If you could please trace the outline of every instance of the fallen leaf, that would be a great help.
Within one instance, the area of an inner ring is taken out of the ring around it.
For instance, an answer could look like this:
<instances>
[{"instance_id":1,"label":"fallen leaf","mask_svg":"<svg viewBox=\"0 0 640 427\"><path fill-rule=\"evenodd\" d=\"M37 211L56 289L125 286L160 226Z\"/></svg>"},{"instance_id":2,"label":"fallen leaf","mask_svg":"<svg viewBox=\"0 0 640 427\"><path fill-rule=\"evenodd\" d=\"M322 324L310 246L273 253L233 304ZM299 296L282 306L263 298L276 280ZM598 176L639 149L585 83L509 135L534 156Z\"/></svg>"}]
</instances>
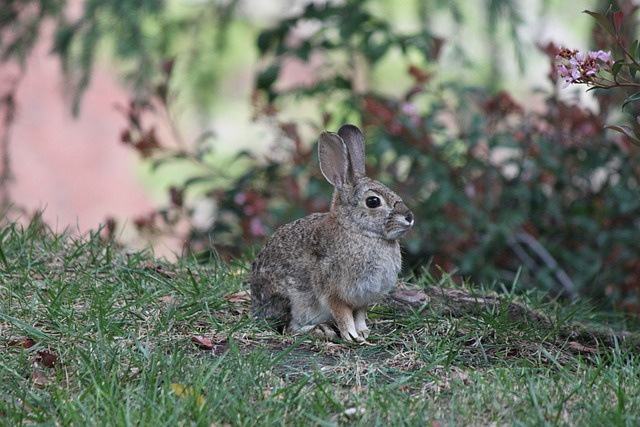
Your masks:
<instances>
[{"instance_id":1,"label":"fallen leaf","mask_svg":"<svg viewBox=\"0 0 640 427\"><path fill-rule=\"evenodd\" d=\"M191 341L195 343L199 348L207 350L212 350L213 348L213 344L211 340L211 339L201 336L192 336Z\"/></svg>"},{"instance_id":2,"label":"fallen leaf","mask_svg":"<svg viewBox=\"0 0 640 427\"><path fill-rule=\"evenodd\" d=\"M240 291L232 294L226 295L222 298L230 302L235 303L241 303L250 302L251 300L251 295L250 290L243 290L245 291Z\"/></svg>"},{"instance_id":3,"label":"fallen leaf","mask_svg":"<svg viewBox=\"0 0 640 427\"><path fill-rule=\"evenodd\" d=\"M30 406L20 399L18 399L18 406L23 408L27 410L29 412L33 412L33 410Z\"/></svg>"},{"instance_id":4,"label":"fallen leaf","mask_svg":"<svg viewBox=\"0 0 640 427\"><path fill-rule=\"evenodd\" d=\"M42 363L46 367L50 368L54 367L58 360L58 356L48 351L38 351L38 361Z\"/></svg>"},{"instance_id":5,"label":"fallen leaf","mask_svg":"<svg viewBox=\"0 0 640 427\"><path fill-rule=\"evenodd\" d=\"M186 386L178 383L172 383L171 387L174 393L179 397L184 399L190 397L195 399L197 406L201 406L205 404L205 400L203 396L199 393L197 393L193 387Z\"/></svg>"},{"instance_id":6,"label":"fallen leaf","mask_svg":"<svg viewBox=\"0 0 640 427\"><path fill-rule=\"evenodd\" d=\"M38 387L43 387L49 384L49 381L44 372L36 368L34 368L33 373L33 377L32 377L34 385Z\"/></svg>"},{"instance_id":7,"label":"fallen leaf","mask_svg":"<svg viewBox=\"0 0 640 427\"><path fill-rule=\"evenodd\" d=\"M21 337L9 341L8 345L10 346L14 346L19 345L26 349L30 348L37 344L37 343L34 339L27 337Z\"/></svg>"},{"instance_id":8,"label":"fallen leaf","mask_svg":"<svg viewBox=\"0 0 640 427\"><path fill-rule=\"evenodd\" d=\"M173 302L173 297L170 295L164 295L166 296L159 297L159 301L164 303L168 304Z\"/></svg>"}]
</instances>

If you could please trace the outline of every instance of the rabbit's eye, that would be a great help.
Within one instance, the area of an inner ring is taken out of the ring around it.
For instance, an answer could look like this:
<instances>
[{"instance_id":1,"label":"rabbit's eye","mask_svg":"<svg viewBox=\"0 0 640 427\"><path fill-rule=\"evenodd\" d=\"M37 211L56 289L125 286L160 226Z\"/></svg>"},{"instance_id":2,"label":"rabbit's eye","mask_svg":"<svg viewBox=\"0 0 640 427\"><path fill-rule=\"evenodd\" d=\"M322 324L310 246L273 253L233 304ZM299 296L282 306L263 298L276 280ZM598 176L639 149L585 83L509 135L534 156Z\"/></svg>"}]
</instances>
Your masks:
<instances>
[{"instance_id":1,"label":"rabbit's eye","mask_svg":"<svg viewBox=\"0 0 640 427\"><path fill-rule=\"evenodd\" d=\"M368 197L365 202L367 207L370 208L375 208L380 206L381 205L381 201L379 197L373 196L369 197Z\"/></svg>"}]
</instances>

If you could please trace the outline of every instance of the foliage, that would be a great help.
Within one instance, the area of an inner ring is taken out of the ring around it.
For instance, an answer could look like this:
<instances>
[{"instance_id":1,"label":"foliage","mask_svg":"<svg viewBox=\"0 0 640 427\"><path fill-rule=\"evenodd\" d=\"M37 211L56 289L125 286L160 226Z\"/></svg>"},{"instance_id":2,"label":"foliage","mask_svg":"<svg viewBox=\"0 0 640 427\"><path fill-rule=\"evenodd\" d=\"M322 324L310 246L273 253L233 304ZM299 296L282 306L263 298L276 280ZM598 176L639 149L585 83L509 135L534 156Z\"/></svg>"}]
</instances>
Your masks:
<instances>
[{"instance_id":1,"label":"foliage","mask_svg":"<svg viewBox=\"0 0 640 427\"><path fill-rule=\"evenodd\" d=\"M404 196L418 218L414 232L405 241L406 260L414 268L429 262L486 284L512 279L522 267L521 283L559 291L572 298L585 294L600 298L606 294L633 310L637 308L639 267L636 255L639 249L639 152L631 149L624 138L607 136L603 129L608 109L602 108L600 113L560 100L557 90L547 94L542 109L528 112L506 92L493 93L438 78L435 66L443 41L423 30L410 34L399 34L383 18L370 14L362 2L348 2L343 5L308 6L300 15L284 19L275 27L264 31L257 40L264 67L256 79L256 103L262 115L278 122L277 109L296 104L297 100L312 100L325 111L322 123L313 122L314 132L353 121L363 124L368 140L369 175L380 178ZM219 208L230 215L219 215L242 225L242 238L231 245L253 241L283 222L325 207L331 190L318 174L312 151L301 142L299 125L279 121L288 160L272 158L265 163L257 162L225 192L218 193ZM387 55L401 53L411 80L399 98L380 93L361 81ZM313 83L289 88L280 79L280 70L292 61L310 62L314 58ZM323 22L310 36L300 37L295 31L306 22ZM553 87L557 87L554 46L545 47L552 65L549 77Z\"/></svg>"},{"instance_id":2,"label":"foliage","mask_svg":"<svg viewBox=\"0 0 640 427\"><path fill-rule=\"evenodd\" d=\"M15 60L23 64L26 58L43 31L46 20L55 20L55 29L52 53L61 58L66 76L73 91L73 107L75 114L79 112L81 97L90 82L92 70L101 55L108 53L121 69L134 94L140 98L156 80L163 78L161 64L179 57L179 78L189 81L189 99L201 108L211 104L211 97L216 81L215 67L220 50L225 47L227 30L238 4L237 0L228 1L208 0L187 6L161 0L148 0L133 2L126 0L114 0L110 1L90 0L83 2L80 15L70 11L74 9L64 0L40 0L18 1L11 0L0 10L0 53L2 61Z\"/></svg>"},{"instance_id":3,"label":"foliage","mask_svg":"<svg viewBox=\"0 0 640 427\"><path fill-rule=\"evenodd\" d=\"M625 13L621 10L613 12L609 11L609 16L586 10L584 12L592 16L605 33L613 39L615 55L620 59L611 60L611 51L588 52L586 56L576 50L563 49L559 51L557 58L564 63L558 64L558 73L565 78L565 87L571 84L584 84L589 86L589 90L598 89L630 89L637 90L640 86L635 76L640 70L640 40L636 40L629 44L627 32L622 30L625 23ZM636 145L640 146L640 131L638 119L640 118L637 109L630 112L632 116L631 125L607 125L606 128L619 132L626 136L628 140ZM640 100L640 92L636 91L625 98L620 109L624 111L627 106ZM631 12L636 13L637 6L631 4ZM604 64L598 64L597 59L603 60ZM632 28L636 26L631 24Z\"/></svg>"},{"instance_id":4,"label":"foliage","mask_svg":"<svg viewBox=\"0 0 640 427\"><path fill-rule=\"evenodd\" d=\"M202 61L200 37L211 39L211 16L223 23L238 3L210 1L170 15L164 2L149 0L133 10L128 2L88 2L80 20L60 20L56 49L82 83L90 74L98 40L110 40L116 57L125 60L136 84L130 105L123 112L128 124L121 137L158 170L172 163L188 162L193 168L192 176L170 189L168 205L135 221L143 232L181 233L186 222L188 229L187 250L210 260L210 251L225 257L243 254L247 247L258 247L277 226L311 212L327 210L331 189L318 171L314 148L304 142L325 129L335 130L345 121L362 125L368 138L368 172L402 194L418 218L413 234L405 242L407 266L414 271L430 264L486 284L512 280L520 270L522 286L536 286L572 297L608 295L615 302L637 311L640 265L637 260L639 245L638 150L631 149L625 138L604 133L616 98L598 94L594 111L562 100L557 90L532 98L532 105L520 105L510 94L464 84L457 69L441 69L441 52L452 43L430 32L426 24L435 7L447 10L459 26L463 21L460 2L437 2L430 6L416 6L414 30L400 29L380 9L381 3L371 0L307 5L296 15L284 17L257 37L256 44L260 57L253 102L257 118L273 125L278 141L267 156L244 152L221 167L214 166L210 134L204 134L192 143L184 142L171 110L176 97L172 88ZM517 36L518 9L513 1L486 1L493 34L500 17L511 23L510 32ZM391 77L378 72L391 61L405 71L392 77L396 91L380 90L376 83ZM203 224L194 219L203 206L193 203L195 193L208 199L211 219ZM311 121L283 119L308 105L320 112ZM306 82L292 86L285 77L292 64L303 68ZM164 119L176 140L168 143L147 116ZM558 71L553 65L549 77L552 87L557 88ZM190 42L179 30L191 28L197 36ZM544 46L551 62L555 61L556 46ZM114 19L124 11L130 12L125 20Z\"/></svg>"},{"instance_id":5,"label":"foliage","mask_svg":"<svg viewBox=\"0 0 640 427\"><path fill-rule=\"evenodd\" d=\"M212 425L309 425L345 424L370 425L555 423L635 425L640 421L640 396L637 392L638 354L626 341L596 349L558 336L560 329L581 320L602 326L600 315L583 307L542 303L534 294L517 297L506 291L505 301L528 304L555 321L547 326L512 318L500 308L460 316L436 310L433 305L404 313L382 304L371 311L372 336L369 345L355 346L339 342L322 342L307 336L289 336L263 330L247 314L249 303L241 297L248 262L204 266L186 258L175 264L155 260L148 252L123 251L98 231L82 239L56 234L38 220L25 227L11 223L0 232L0 422L4 425L45 424L78 425ZM455 286L449 277L440 282L423 275L415 283L444 290Z\"/></svg>"},{"instance_id":6,"label":"foliage","mask_svg":"<svg viewBox=\"0 0 640 427\"><path fill-rule=\"evenodd\" d=\"M16 67L18 72L2 74L5 80L0 88L0 213L11 209L10 186L12 179L9 130L19 110L16 104L16 95L22 75L27 66L27 57L39 39L54 36L50 52L60 58L74 114L79 114L82 96L89 84L94 66L107 56L117 66L130 91L134 103L143 104L150 93L158 94L174 102L185 100L204 114L211 107L216 87L220 52L226 48L226 35L238 4L237 0L226 1L210 0L188 4L155 0L132 2L128 0L68 2L64 0L7 0L0 7L0 65L9 71ZM185 87L179 94L164 85L168 63L175 67L173 83L180 82Z\"/></svg>"},{"instance_id":7,"label":"foliage","mask_svg":"<svg viewBox=\"0 0 640 427\"><path fill-rule=\"evenodd\" d=\"M519 273L521 286L552 290L574 299L583 294L600 299L604 296L634 312L637 308L640 267L636 255L640 249L639 197L640 155L624 138L607 135L603 127L609 114L605 97L599 113L562 100L557 89L537 99L541 107L528 110L503 91L494 93L440 76L436 66L444 41L423 29L416 33L399 33L387 20L368 11L366 2L348 2L343 5L308 5L299 15L286 18L257 37L262 67L256 78L255 105L258 117L276 124L280 137L274 153L264 158L243 152L235 162L245 162L245 173L233 177L223 169L207 170L206 152L197 148L192 154L159 149L151 153L151 161L160 166L172 161L190 161L204 171L171 190L171 206L139 222L141 229L175 225L179 218L189 218L195 209L184 204L184 194L197 184L209 183L208 197L216 201L216 215L210 228L191 227L190 249L197 252L213 243L217 252L224 256L241 254L245 245L259 244L279 225L308 213L328 209L331 188L319 174L314 148L304 144L302 134L336 128L347 121L362 124L368 139L368 173L401 193L417 217L415 229L405 240L405 257L408 267L415 270L430 264L486 284L510 281ZM399 55L406 67L406 76L396 76L405 89L399 96L380 93L367 80L387 55ZM280 119L303 102L311 102L324 113L307 127ZM283 71L294 62L311 64L312 82L292 87L282 78ZM559 78L555 65L556 46L539 47L549 57L551 86L557 88ZM301 37L298 29L310 22L320 22L310 34Z\"/></svg>"}]
</instances>

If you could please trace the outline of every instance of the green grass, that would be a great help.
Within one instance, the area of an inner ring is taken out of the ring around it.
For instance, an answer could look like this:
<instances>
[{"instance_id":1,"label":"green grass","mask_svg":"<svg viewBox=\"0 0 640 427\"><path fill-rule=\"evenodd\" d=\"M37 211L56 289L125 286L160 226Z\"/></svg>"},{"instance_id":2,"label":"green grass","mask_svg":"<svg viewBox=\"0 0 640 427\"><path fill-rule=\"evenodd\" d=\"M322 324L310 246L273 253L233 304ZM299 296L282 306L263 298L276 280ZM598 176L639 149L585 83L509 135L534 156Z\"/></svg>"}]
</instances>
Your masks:
<instances>
[{"instance_id":1,"label":"green grass","mask_svg":"<svg viewBox=\"0 0 640 427\"><path fill-rule=\"evenodd\" d=\"M248 302L228 297L247 288L246 277L249 261L203 266L187 260L174 264L158 261L146 252L129 253L94 236L81 240L53 234L37 222L25 229L13 223L0 231L0 419L4 424L143 425L410 425L640 425L640 358L635 347L612 339L612 346L599 341L577 343L566 327L577 322L596 324L602 316L584 307L548 303L532 295L505 294L504 303L517 302L553 319L549 324L514 318L498 305L467 313L453 313L432 301L416 309L402 309L383 303L371 309L372 333L368 345L326 342L306 336L284 336L263 328L248 315ZM419 289L457 289L449 278L438 281L427 275L414 281ZM199 335L211 340L211 349L201 349L191 339ZM33 347L21 345L26 337L36 341ZM637 329L637 325L616 324L616 328Z\"/></svg>"}]
</instances>

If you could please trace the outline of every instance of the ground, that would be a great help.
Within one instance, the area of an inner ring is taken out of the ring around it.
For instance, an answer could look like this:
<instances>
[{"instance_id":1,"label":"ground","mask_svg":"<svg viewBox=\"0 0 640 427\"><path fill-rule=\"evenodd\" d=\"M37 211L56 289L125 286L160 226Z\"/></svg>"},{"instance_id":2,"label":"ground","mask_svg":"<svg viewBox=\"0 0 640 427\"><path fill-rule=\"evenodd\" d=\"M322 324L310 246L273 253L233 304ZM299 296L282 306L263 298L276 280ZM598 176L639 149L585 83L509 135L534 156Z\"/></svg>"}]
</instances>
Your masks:
<instances>
[{"instance_id":1,"label":"ground","mask_svg":"<svg viewBox=\"0 0 640 427\"><path fill-rule=\"evenodd\" d=\"M150 252L128 252L101 239L98 233L84 240L52 233L40 224L24 229L12 224L0 233L0 350L0 418L11 426L25 423L149 425L185 424L208 425L321 424L488 425L492 424L637 425L640 421L640 398L636 389L640 377L638 323L593 310L588 303L572 304L506 287L499 294L471 284L458 285L446 275L437 279L428 274L397 285L392 294L369 310L371 336L365 345L320 340L308 335L282 335L250 317L247 279L248 258L228 265L213 260L205 266L188 259L175 264L156 259Z\"/></svg>"}]
</instances>

